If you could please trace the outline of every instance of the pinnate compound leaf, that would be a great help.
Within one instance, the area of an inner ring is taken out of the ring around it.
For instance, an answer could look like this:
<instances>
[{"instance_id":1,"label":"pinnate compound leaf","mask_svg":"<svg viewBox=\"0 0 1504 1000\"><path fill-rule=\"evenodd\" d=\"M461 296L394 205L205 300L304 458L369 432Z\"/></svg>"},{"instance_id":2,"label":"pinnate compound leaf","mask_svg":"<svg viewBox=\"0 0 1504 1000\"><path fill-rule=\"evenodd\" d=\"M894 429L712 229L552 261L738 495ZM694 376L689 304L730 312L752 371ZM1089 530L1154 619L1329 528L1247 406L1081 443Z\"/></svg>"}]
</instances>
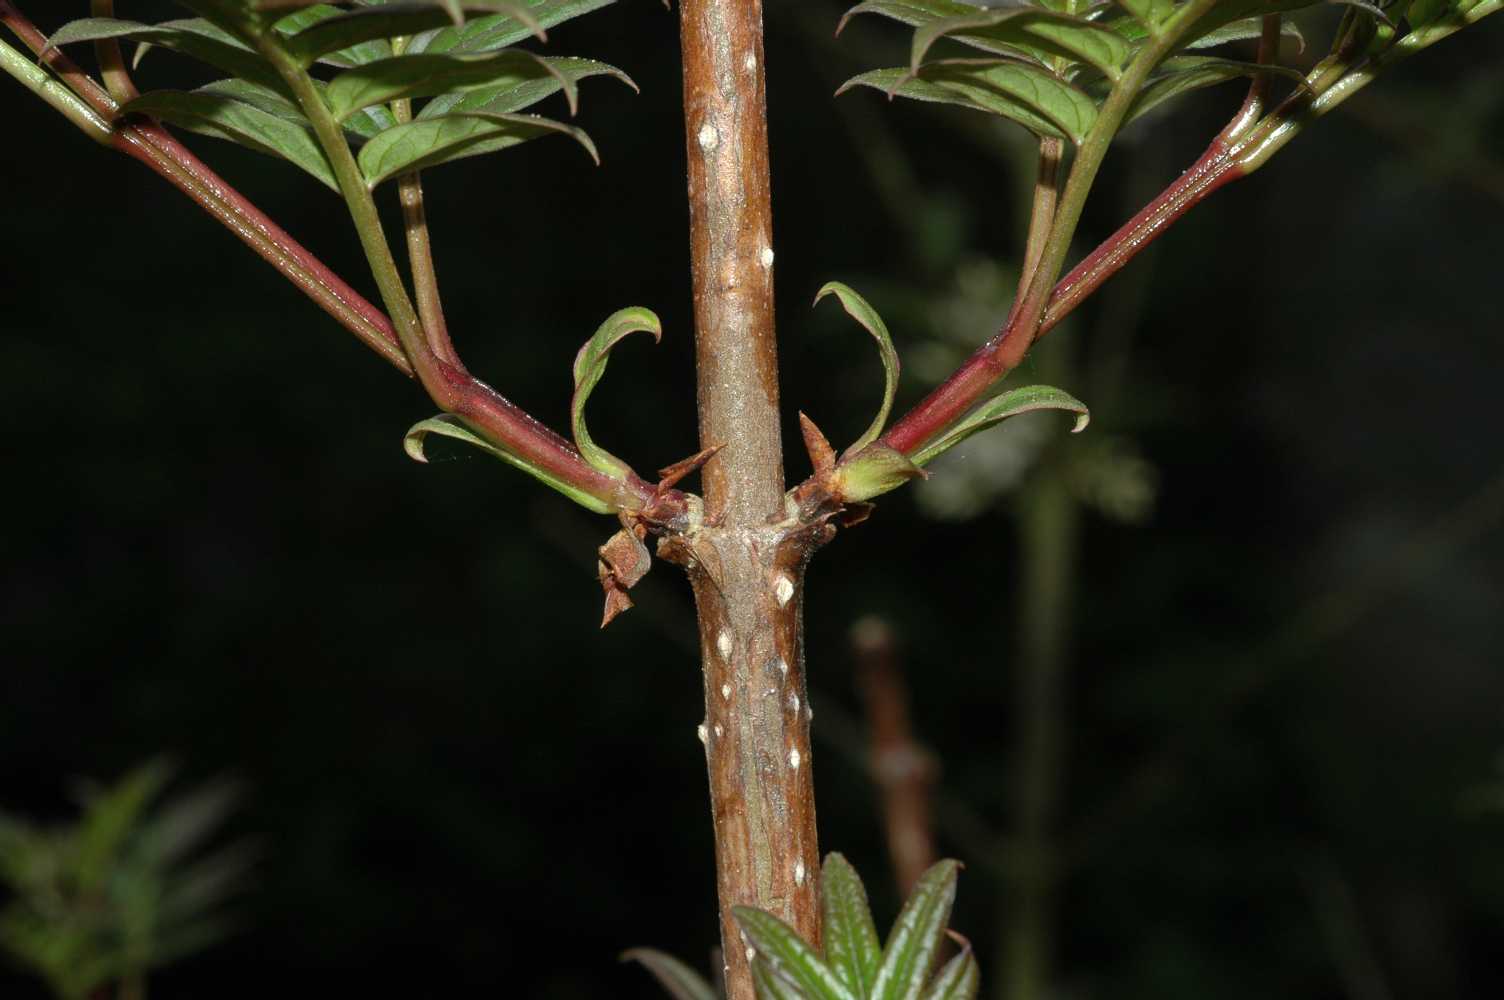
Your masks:
<instances>
[{"instance_id":1,"label":"pinnate compound leaf","mask_svg":"<svg viewBox=\"0 0 1504 1000\"><path fill-rule=\"evenodd\" d=\"M479 112L464 112L410 122L387 129L370 139L356 157L370 188L398 174L501 150L547 135L562 134L576 139L598 165L599 156L591 139L580 129L541 116Z\"/></svg>"},{"instance_id":2,"label":"pinnate compound leaf","mask_svg":"<svg viewBox=\"0 0 1504 1000\"><path fill-rule=\"evenodd\" d=\"M639 88L629 76L614 66L588 59L569 57L537 57L532 64L518 63L516 76L499 78L491 84L477 87L461 93L439 95L425 105L416 117L422 119L460 111L479 111L506 113L521 111L566 88L576 88L581 80L596 76L610 76L624 83L635 91Z\"/></svg>"},{"instance_id":3,"label":"pinnate compound leaf","mask_svg":"<svg viewBox=\"0 0 1504 1000\"><path fill-rule=\"evenodd\" d=\"M948 859L937 863L922 875L904 906L889 936L881 965L871 995L871 1000L919 1000L927 983L947 927L956 892L959 863Z\"/></svg>"},{"instance_id":4,"label":"pinnate compound leaf","mask_svg":"<svg viewBox=\"0 0 1504 1000\"><path fill-rule=\"evenodd\" d=\"M815 306L828 296L834 294L839 300L845 311L868 331L877 343L885 374L885 383L883 401L877 414L867 429L850 448L854 453L877 439L885 425L896 395L901 366L889 332L880 315L863 297L843 283L833 281L823 285L814 300Z\"/></svg>"},{"instance_id":5,"label":"pinnate compound leaf","mask_svg":"<svg viewBox=\"0 0 1504 1000\"><path fill-rule=\"evenodd\" d=\"M827 961L857 997L868 998L881 962L881 948L863 883L851 864L838 852L826 856L822 871L821 889L822 893L823 941Z\"/></svg>"},{"instance_id":6,"label":"pinnate compound leaf","mask_svg":"<svg viewBox=\"0 0 1504 1000\"><path fill-rule=\"evenodd\" d=\"M755 950L754 964L762 961L774 978L787 981L812 1000L859 1000L858 996L831 970L811 946L803 940L793 928L772 914L739 905L732 912L750 946Z\"/></svg>"},{"instance_id":7,"label":"pinnate compound leaf","mask_svg":"<svg viewBox=\"0 0 1504 1000\"><path fill-rule=\"evenodd\" d=\"M980 987L980 971L970 946L966 944L961 953L952 958L941 970L923 994L923 1000L976 1000Z\"/></svg>"},{"instance_id":8,"label":"pinnate compound leaf","mask_svg":"<svg viewBox=\"0 0 1504 1000\"><path fill-rule=\"evenodd\" d=\"M631 472L628 465L595 444L588 431L584 417L584 407L606 370L611 351L620 341L633 332L651 332L656 342L661 341L662 329L660 319L652 311L639 307L629 307L615 313L606 320L578 352L573 366L574 388L571 404L571 424L577 448L588 463L601 472L618 479L624 478Z\"/></svg>"},{"instance_id":9,"label":"pinnate compound leaf","mask_svg":"<svg viewBox=\"0 0 1504 1000\"><path fill-rule=\"evenodd\" d=\"M490 55L467 57L444 55L403 55L351 68L335 76L329 83L325 93L326 102L337 119L342 120L362 109L400 99L423 97L490 85L500 80L515 79L522 72L535 66L550 74L556 72L544 61L528 52L512 50ZM569 100L572 114L577 102L577 93L573 81L560 75L558 79Z\"/></svg>"},{"instance_id":10,"label":"pinnate compound leaf","mask_svg":"<svg viewBox=\"0 0 1504 1000\"><path fill-rule=\"evenodd\" d=\"M442 28L415 36L408 46L408 52L452 52L457 54L495 51L512 45L541 29L547 29L574 18L609 5L616 0L544 0L527 5L531 21L524 22L507 13L467 19L464 24Z\"/></svg>"},{"instance_id":11,"label":"pinnate compound leaf","mask_svg":"<svg viewBox=\"0 0 1504 1000\"><path fill-rule=\"evenodd\" d=\"M1017 415L1038 410L1061 410L1078 414L1072 432L1081 432L1089 424L1089 411L1085 404L1069 394L1048 386L1030 386L1004 392L987 401L939 437L921 448L912 456L915 463L922 466L978 432Z\"/></svg>"},{"instance_id":12,"label":"pinnate compound leaf","mask_svg":"<svg viewBox=\"0 0 1504 1000\"><path fill-rule=\"evenodd\" d=\"M717 994L708 981L692 968L676 958L656 949L638 948L624 952L620 957L622 961L634 961L644 966L664 988L673 1000L719 1000Z\"/></svg>"},{"instance_id":13,"label":"pinnate compound leaf","mask_svg":"<svg viewBox=\"0 0 1504 1000\"><path fill-rule=\"evenodd\" d=\"M259 152L280 157L301 168L333 191L338 192L338 185L330 165L309 126L229 96L202 91L190 92L159 90L143 94L122 106L122 112L148 115L196 133L227 140Z\"/></svg>"},{"instance_id":14,"label":"pinnate compound leaf","mask_svg":"<svg viewBox=\"0 0 1504 1000\"><path fill-rule=\"evenodd\" d=\"M612 513L613 507L598 498L582 491L522 457L483 438L472 430L459 418L451 414L441 414L414 425L405 435L404 448L409 456L419 462L427 462L425 451L427 437L432 434L455 439L474 446L518 468L590 510L599 513Z\"/></svg>"},{"instance_id":15,"label":"pinnate compound leaf","mask_svg":"<svg viewBox=\"0 0 1504 1000\"><path fill-rule=\"evenodd\" d=\"M232 35L203 19L178 20L152 25L110 18L85 18L65 24L49 40L49 46L59 47L73 43L106 39L129 40L169 49L208 64L235 77L251 80L291 97L279 75L267 62ZM145 46L137 52L137 61L145 51Z\"/></svg>"},{"instance_id":16,"label":"pinnate compound leaf","mask_svg":"<svg viewBox=\"0 0 1504 1000\"><path fill-rule=\"evenodd\" d=\"M461 23L465 12L488 11L493 16L505 16L534 37L545 39L547 34L527 5L522 3L481 0L477 2L442 6L433 3L401 2L360 8L317 20L290 37L287 42L288 50L306 66L329 53L348 49L359 44L401 36L411 36L447 25Z\"/></svg>"},{"instance_id":17,"label":"pinnate compound leaf","mask_svg":"<svg viewBox=\"0 0 1504 1000\"><path fill-rule=\"evenodd\" d=\"M927 63L915 77L907 69L880 69L861 74L842 85L837 95L857 86L870 87L894 95L921 101L951 104L1002 116L1018 123L1037 135L1068 140L1079 144L1096 119L1097 105L1087 93L1038 66L1016 60L950 60Z\"/></svg>"},{"instance_id":18,"label":"pinnate compound leaf","mask_svg":"<svg viewBox=\"0 0 1504 1000\"><path fill-rule=\"evenodd\" d=\"M934 20L919 27L915 32L911 53L911 70L917 72L932 45L942 38L949 38L989 52L1006 52L1017 50L1029 55L1058 56L1088 64L1115 81L1134 50L1121 35L1096 23L1066 14L1033 7L1009 7Z\"/></svg>"}]
</instances>

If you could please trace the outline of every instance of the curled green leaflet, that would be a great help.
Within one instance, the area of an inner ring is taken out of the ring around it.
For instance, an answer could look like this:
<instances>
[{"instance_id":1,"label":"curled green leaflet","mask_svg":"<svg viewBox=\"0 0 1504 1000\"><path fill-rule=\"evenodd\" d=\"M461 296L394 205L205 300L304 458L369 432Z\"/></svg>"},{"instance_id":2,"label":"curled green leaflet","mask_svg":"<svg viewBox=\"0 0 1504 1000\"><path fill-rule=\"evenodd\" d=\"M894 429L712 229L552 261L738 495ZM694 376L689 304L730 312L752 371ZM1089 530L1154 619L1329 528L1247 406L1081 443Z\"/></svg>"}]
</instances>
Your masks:
<instances>
[{"instance_id":1,"label":"curled green leaflet","mask_svg":"<svg viewBox=\"0 0 1504 1000\"><path fill-rule=\"evenodd\" d=\"M601 472L618 479L625 478L631 471L627 464L596 445L588 432L584 418L584 408L589 397L605 372L611 351L617 343L633 332L650 332L656 341L661 340L661 321L652 311L640 307L629 307L610 316L579 351L574 364L574 390L571 406L571 424L576 446L587 462Z\"/></svg>"}]
</instances>

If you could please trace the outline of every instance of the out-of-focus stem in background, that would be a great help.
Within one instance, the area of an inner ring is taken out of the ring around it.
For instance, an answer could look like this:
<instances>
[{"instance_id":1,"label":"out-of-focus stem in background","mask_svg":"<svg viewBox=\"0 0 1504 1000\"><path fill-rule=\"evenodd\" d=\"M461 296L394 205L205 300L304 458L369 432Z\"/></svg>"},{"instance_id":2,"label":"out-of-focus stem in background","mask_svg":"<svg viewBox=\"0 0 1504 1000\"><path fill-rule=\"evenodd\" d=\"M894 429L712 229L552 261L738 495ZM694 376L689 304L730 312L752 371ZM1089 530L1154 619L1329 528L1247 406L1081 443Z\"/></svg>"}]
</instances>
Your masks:
<instances>
[{"instance_id":1,"label":"out-of-focus stem in background","mask_svg":"<svg viewBox=\"0 0 1504 1000\"><path fill-rule=\"evenodd\" d=\"M858 620L851 629L851 642L856 672L856 681L867 715L870 744L870 772L878 790L886 840L900 897L907 898L923 872L936 861L931 792L938 770L933 755L915 739L909 711L909 690L904 675L897 636L887 622L873 615Z\"/></svg>"}]
</instances>

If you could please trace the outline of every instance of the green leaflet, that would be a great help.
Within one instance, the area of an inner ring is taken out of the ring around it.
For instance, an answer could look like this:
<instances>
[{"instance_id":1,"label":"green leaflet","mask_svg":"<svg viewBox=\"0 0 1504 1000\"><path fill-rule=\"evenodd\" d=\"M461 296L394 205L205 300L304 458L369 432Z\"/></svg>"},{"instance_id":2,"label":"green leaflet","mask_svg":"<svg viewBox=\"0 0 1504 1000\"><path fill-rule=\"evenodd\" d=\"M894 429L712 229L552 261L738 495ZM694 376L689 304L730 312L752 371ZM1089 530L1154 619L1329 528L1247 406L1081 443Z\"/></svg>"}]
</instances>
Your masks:
<instances>
[{"instance_id":1,"label":"green leaflet","mask_svg":"<svg viewBox=\"0 0 1504 1000\"><path fill-rule=\"evenodd\" d=\"M1097 106L1087 93L1040 67L1014 60L955 60L927 63L916 78L906 69L880 69L861 74L842 85L838 95L855 86L864 86L916 100L957 105L1009 118L1037 135L1081 142L1097 116Z\"/></svg>"},{"instance_id":2,"label":"green leaflet","mask_svg":"<svg viewBox=\"0 0 1504 1000\"><path fill-rule=\"evenodd\" d=\"M545 135L564 134L573 138L583 146L595 162L599 163L599 156L592 141L582 130L541 116L477 112L464 112L398 125L375 135L360 151L357 160L370 188L398 174L507 148Z\"/></svg>"},{"instance_id":3,"label":"green leaflet","mask_svg":"<svg viewBox=\"0 0 1504 1000\"><path fill-rule=\"evenodd\" d=\"M1117 4L1126 10L1147 29L1152 30L1163 23L1174 10L1174 0L1116 0Z\"/></svg>"},{"instance_id":4,"label":"green leaflet","mask_svg":"<svg viewBox=\"0 0 1504 1000\"><path fill-rule=\"evenodd\" d=\"M1116 81L1134 49L1120 34L1092 22L1066 14L1032 7L1010 7L936 19L924 24L915 31L911 54L911 70L918 71L926 54L935 42L946 37L989 52L1017 50L1027 55L1058 56L1090 65Z\"/></svg>"},{"instance_id":5,"label":"green leaflet","mask_svg":"<svg viewBox=\"0 0 1504 1000\"><path fill-rule=\"evenodd\" d=\"M309 126L227 95L202 91L190 92L159 90L140 95L123 106L121 112L145 114L198 133L224 139L263 153L278 156L299 167L338 194L338 186L330 166Z\"/></svg>"},{"instance_id":6,"label":"green leaflet","mask_svg":"<svg viewBox=\"0 0 1504 1000\"><path fill-rule=\"evenodd\" d=\"M510 15L502 14L469 19L463 24L443 28L417 35L409 45L408 52L436 52L475 53L494 51L512 45L534 33L534 28ZM611 4L616 0L529 0L527 7L533 23L539 28L546 29Z\"/></svg>"},{"instance_id":7,"label":"green leaflet","mask_svg":"<svg viewBox=\"0 0 1504 1000\"><path fill-rule=\"evenodd\" d=\"M931 973L954 901L959 865L955 860L943 860L923 874L894 926L885 952L879 947L862 882L841 854L828 854L822 870L822 916L824 923L824 960L785 923L771 914L745 907L733 907L733 915L741 927L759 1000L976 1000L981 976L968 942L954 934L964 950L932 977ZM676 1000L705 1000L699 994L675 994Z\"/></svg>"},{"instance_id":8,"label":"green leaflet","mask_svg":"<svg viewBox=\"0 0 1504 1000\"><path fill-rule=\"evenodd\" d=\"M1198 40L1206 37L1226 26L1252 18L1256 19L1268 14L1285 13L1321 5L1326 0L1225 0L1199 19L1181 41L1181 48L1192 48Z\"/></svg>"},{"instance_id":9,"label":"green leaflet","mask_svg":"<svg viewBox=\"0 0 1504 1000\"><path fill-rule=\"evenodd\" d=\"M420 119L435 117L453 112L478 111L501 113L517 112L533 105L568 86L577 87L580 80L596 76L612 76L637 91L636 83L622 71L607 64L588 59L568 57L539 57L532 65L519 64L516 76L500 78L491 84L477 87L463 93L439 95L425 105L416 117Z\"/></svg>"},{"instance_id":10,"label":"green leaflet","mask_svg":"<svg viewBox=\"0 0 1504 1000\"><path fill-rule=\"evenodd\" d=\"M588 463L601 472L618 479L624 478L631 472L628 465L595 444L588 431L584 418L584 406L605 372L611 351L620 341L633 332L647 332L652 334L656 342L661 340L661 321L654 313L642 307L629 307L611 315L577 353L573 368L574 388L571 404L571 424L577 448Z\"/></svg>"},{"instance_id":11,"label":"green leaflet","mask_svg":"<svg viewBox=\"0 0 1504 1000\"><path fill-rule=\"evenodd\" d=\"M338 50L328 50L320 54L314 61L346 68L392 56L393 52L391 45L384 37L359 42ZM324 21L345 16L346 12L328 3L318 3L283 17L274 24L274 30L286 39L285 43L292 52L294 47L288 43L291 38Z\"/></svg>"},{"instance_id":12,"label":"green leaflet","mask_svg":"<svg viewBox=\"0 0 1504 1000\"><path fill-rule=\"evenodd\" d=\"M969 943L961 953L950 960L937 975L923 995L923 1000L975 1000L980 989L980 971Z\"/></svg>"},{"instance_id":13,"label":"green leaflet","mask_svg":"<svg viewBox=\"0 0 1504 1000\"><path fill-rule=\"evenodd\" d=\"M433 3L402 2L362 8L319 19L291 36L286 43L287 49L306 67L324 55L376 40L385 40L398 36L408 36L462 22L463 14L458 5L446 5L441 9ZM526 4L501 0L463 3L464 10L499 12L535 37L542 39L546 37L543 27L532 14Z\"/></svg>"},{"instance_id":14,"label":"green leaflet","mask_svg":"<svg viewBox=\"0 0 1504 1000\"><path fill-rule=\"evenodd\" d=\"M256 4L249 4L244 0L176 0L179 4L222 29L245 40L251 40L257 32L270 25L276 19L256 9Z\"/></svg>"},{"instance_id":15,"label":"green leaflet","mask_svg":"<svg viewBox=\"0 0 1504 1000\"><path fill-rule=\"evenodd\" d=\"M973 435L1000 422L1023 413L1047 409L1063 410L1079 414L1072 432L1081 432L1089 424L1089 412L1086 406L1074 397L1060 390L1047 386L1031 386L1004 392L987 401L940 436L915 452L912 457L916 465L924 466L941 454Z\"/></svg>"},{"instance_id":16,"label":"green leaflet","mask_svg":"<svg viewBox=\"0 0 1504 1000\"><path fill-rule=\"evenodd\" d=\"M165 22L155 25L109 18L86 18L65 24L49 40L49 45L58 47L79 42L107 39L126 39L166 48L202 61L233 76L257 82L291 98L285 84L270 65L236 38L206 20L196 19ZM136 54L139 61L143 49Z\"/></svg>"},{"instance_id":17,"label":"green leaflet","mask_svg":"<svg viewBox=\"0 0 1504 1000\"><path fill-rule=\"evenodd\" d=\"M855 870L841 854L833 852L826 857L822 870L823 945L828 963L857 997L868 998L881 962L881 949L864 886Z\"/></svg>"},{"instance_id":18,"label":"green leaflet","mask_svg":"<svg viewBox=\"0 0 1504 1000\"><path fill-rule=\"evenodd\" d=\"M837 296L846 312L866 329L877 342L885 374L885 383L883 401L878 412L867 429L850 448L851 452L859 451L880 436L890 413L897 390L901 366L889 332L880 315L863 297L843 283L832 281L822 287L815 298L814 306L831 294Z\"/></svg>"},{"instance_id":19,"label":"green leaflet","mask_svg":"<svg viewBox=\"0 0 1504 1000\"><path fill-rule=\"evenodd\" d=\"M342 120L364 108L397 100L458 92L494 84L499 80L516 79L524 67L538 66L546 73L554 73L547 63L531 53L511 50L494 54L469 57L425 54L398 56L351 68L335 76L325 91L326 102L337 120ZM560 74L558 79L568 98L572 114L577 104L577 91L573 82Z\"/></svg>"},{"instance_id":20,"label":"green leaflet","mask_svg":"<svg viewBox=\"0 0 1504 1000\"><path fill-rule=\"evenodd\" d=\"M895 20L910 26L919 26L942 18L965 16L977 13L978 7L949 0L865 0L846 11L838 24L835 34L840 34L851 18L859 14L874 14Z\"/></svg>"},{"instance_id":21,"label":"green leaflet","mask_svg":"<svg viewBox=\"0 0 1504 1000\"><path fill-rule=\"evenodd\" d=\"M935 864L920 878L891 931L870 1000L919 1000L947 926L956 891L959 864L952 859Z\"/></svg>"},{"instance_id":22,"label":"green leaflet","mask_svg":"<svg viewBox=\"0 0 1504 1000\"><path fill-rule=\"evenodd\" d=\"M1163 103L1180 95L1235 79L1255 76L1261 72L1290 78L1304 88L1306 82L1304 76L1296 71L1282 66L1257 64L1206 56L1182 56L1172 58L1161 65L1160 71L1136 96L1125 119L1125 125Z\"/></svg>"},{"instance_id":23,"label":"green leaflet","mask_svg":"<svg viewBox=\"0 0 1504 1000\"><path fill-rule=\"evenodd\" d=\"M268 113L305 127L311 127L299 107L289 99L263 86L248 81L230 78L213 82L197 89L194 93L202 93L232 98L254 106ZM389 109L383 106L375 106L352 115L342 123L346 131L362 139L367 139L384 130L397 124ZM324 85L321 81L313 81L321 93Z\"/></svg>"},{"instance_id":24,"label":"green leaflet","mask_svg":"<svg viewBox=\"0 0 1504 1000\"><path fill-rule=\"evenodd\" d=\"M644 966L664 988L674 1000L719 1000L714 988L695 970L672 956L654 949L640 948L627 951L620 956L622 961L635 961Z\"/></svg>"},{"instance_id":25,"label":"green leaflet","mask_svg":"<svg viewBox=\"0 0 1504 1000\"><path fill-rule=\"evenodd\" d=\"M754 960L751 967L753 981L758 1000L809 1000L808 996L793 984L777 976L767 962Z\"/></svg>"},{"instance_id":26,"label":"green leaflet","mask_svg":"<svg viewBox=\"0 0 1504 1000\"><path fill-rule=\"evenodd\" d=\"M858 996L831 970L810 945L803 941L794 929L773 915L744 906L733 907L733 915L750 945L755 950L754 967L761 962L773 978L788 981L810 1000L859 1000Z\"/></svg>"},{"instance_id":27,"label":"green leaflet","mask_svg":"<svg viewBox=\"0 0 1504 1000\"><path fill-rule=\"evenodd\" d=\"M459 418L449 414L442 414L414 425L404 437L404 449L413 460L426 463L425 447L427 435L436 434L468 443L520 469L588 509L597 513L611 513L614 509L611 505L563 481L518 455L486 440L471 430Z\"/></svg>"}]
</instances>

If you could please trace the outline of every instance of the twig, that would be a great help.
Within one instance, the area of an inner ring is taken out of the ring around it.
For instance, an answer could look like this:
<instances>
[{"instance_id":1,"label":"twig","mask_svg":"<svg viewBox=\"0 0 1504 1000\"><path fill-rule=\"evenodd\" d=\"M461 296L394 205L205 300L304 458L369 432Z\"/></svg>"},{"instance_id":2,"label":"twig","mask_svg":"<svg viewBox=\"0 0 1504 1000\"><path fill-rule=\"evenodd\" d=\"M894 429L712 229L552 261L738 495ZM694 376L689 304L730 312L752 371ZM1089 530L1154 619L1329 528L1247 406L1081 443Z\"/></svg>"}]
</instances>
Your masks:
<instances>
[{"instance_id":1,"label":"twig","mask_svg":"<svg viewBox=\"0 0 1504 1000\"><path fill-rule=\"evenodd\" d=\"M118 41L111 38L96 40L94 46L106 88L115 101L123 104L138 96L138 92L127 70ZM91 0L91 13L97 18L114 18L114 0Z\"/></svg>"},{"instance_id":2,"label":"twig","mask_svg":"<svg viewBox=\"0 0 1504 1000\"><path fill-rule=\"evenodd\" d=\"M1063 141L1052 137L1041 137L1039 141L1038 166L1032 199L1030 219L1027 233L1024 258L1013 309L1017 310L1039 267L1050 231L1054 223L1060 191L1060 169L1064 146Z\"/></svg>"}]
</instances>

